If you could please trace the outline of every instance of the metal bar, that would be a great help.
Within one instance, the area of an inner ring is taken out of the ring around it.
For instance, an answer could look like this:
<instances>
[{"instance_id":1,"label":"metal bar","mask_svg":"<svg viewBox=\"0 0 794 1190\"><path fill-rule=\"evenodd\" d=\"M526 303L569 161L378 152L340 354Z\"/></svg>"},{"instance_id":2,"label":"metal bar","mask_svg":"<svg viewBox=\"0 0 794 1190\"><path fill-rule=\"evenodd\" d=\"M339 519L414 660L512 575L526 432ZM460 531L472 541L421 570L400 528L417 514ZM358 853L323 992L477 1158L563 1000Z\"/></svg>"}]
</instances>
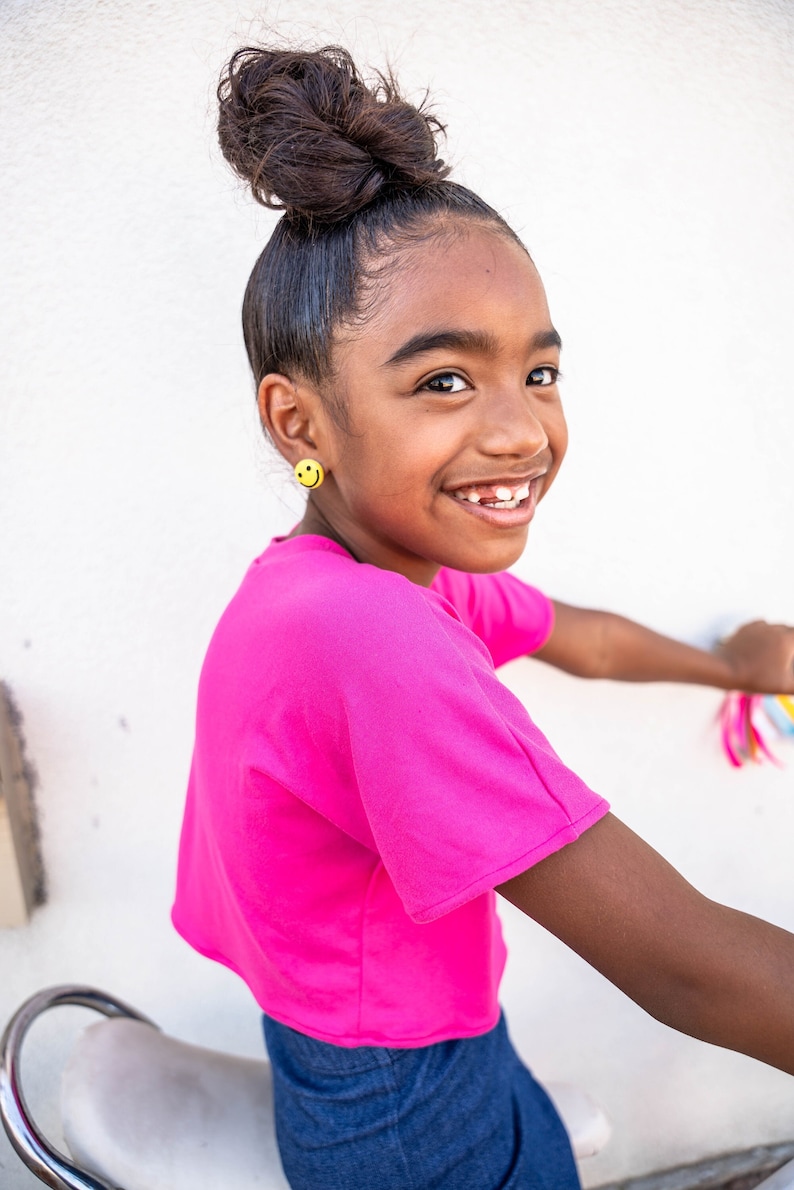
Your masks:
<instances>
[{"instance_id":1,"label":"metal bar","mask_svg":"<svg viewBox=\"0 0 794 1190\"><path fill-rule=\"evenodd\" d=\"M66 1005L75 1005L92 1009L108 1017L124 1017L141 1021L157 1028L152 1021L122 1001L91 987L79 985L62 985L41 991L24 1002L11 1019L0 1042L0 1118L13 1147L25 1165L45 1184L55 1190L124 1190L77 1167L49 1144L37 1129L25 1099L20 1080L20 1061L23 1042L30 1027L37 1017L51 1008Z\"/></svg>"}]
</instances>

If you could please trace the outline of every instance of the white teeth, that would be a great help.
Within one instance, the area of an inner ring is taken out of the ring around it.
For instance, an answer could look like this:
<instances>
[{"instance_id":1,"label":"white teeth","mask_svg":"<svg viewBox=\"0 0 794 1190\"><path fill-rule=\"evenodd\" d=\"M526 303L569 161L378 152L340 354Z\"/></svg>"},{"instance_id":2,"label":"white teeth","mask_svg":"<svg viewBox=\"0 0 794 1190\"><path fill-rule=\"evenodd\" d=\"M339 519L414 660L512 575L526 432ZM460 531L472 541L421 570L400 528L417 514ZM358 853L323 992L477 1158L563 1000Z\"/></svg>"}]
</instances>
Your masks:
<instances>
[{"instance_id":1,"label":"white teeth","mask_svg":"<svg viewBox=\"0 0 794 1190\"><path fill-rule=\"evenodd\" d=\"M530 495L530 484L523 484L514 492L509 488L501 486L494 489L494 495L496 499L489 503L488 507L514 509L525 499ZM474 504L481 504L482 496L476 491L467 492L461 489L451 493L456 499Z\"/></svg>"}]
</instances>

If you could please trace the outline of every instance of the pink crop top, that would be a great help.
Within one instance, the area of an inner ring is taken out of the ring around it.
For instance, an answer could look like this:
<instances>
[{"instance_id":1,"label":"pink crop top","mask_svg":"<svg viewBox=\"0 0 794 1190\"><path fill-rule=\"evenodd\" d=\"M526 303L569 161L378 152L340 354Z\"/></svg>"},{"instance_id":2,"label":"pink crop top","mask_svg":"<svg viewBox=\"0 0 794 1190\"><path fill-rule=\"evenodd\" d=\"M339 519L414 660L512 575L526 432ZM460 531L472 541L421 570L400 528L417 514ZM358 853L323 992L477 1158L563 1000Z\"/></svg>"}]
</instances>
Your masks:
<instances>
[{"instance_id":1,"label":"pink crop top","mask_svg":"<svg viewBox=\"0 0 794 1190\"><path fill-rule=\"evenodd\" d=\"M552 606L542 594L509 574L471 575L443 570L429 590L399 575L357 561L329 539L308 535L276 541L252 564L212 637L200 679L195 745L180 850L174 925L193 948L240 973L265 1013L307 1034L340 1045L415 1046L483 1033L498 1021L497 990L506 958L492 889L573 840L605 813L609 807L561 762L522 705L495 676L494 665L541 647L552 628Z\"/></svg>"}]
</instances>

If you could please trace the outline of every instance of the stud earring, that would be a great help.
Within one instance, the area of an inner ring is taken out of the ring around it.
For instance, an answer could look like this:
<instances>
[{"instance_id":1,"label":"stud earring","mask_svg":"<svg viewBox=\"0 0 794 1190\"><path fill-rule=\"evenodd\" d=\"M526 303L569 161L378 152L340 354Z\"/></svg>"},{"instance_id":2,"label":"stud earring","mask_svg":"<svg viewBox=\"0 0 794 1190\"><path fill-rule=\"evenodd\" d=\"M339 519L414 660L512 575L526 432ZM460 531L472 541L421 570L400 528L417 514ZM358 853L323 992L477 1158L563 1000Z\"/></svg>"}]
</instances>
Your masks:
<instances>
[{"instance_id":1,"label":"stud earring","mask_svg":"<svg viewBox=\"0 0 794 1190\"><path fill-rule=\"evenodd\" d=\"M296 464L294 468L294 473L297 480L302 486L311 489L317 488L322 484L325 477L324 469L318 461L311 459L303 459Z\"/></svg>"}]
</instances>

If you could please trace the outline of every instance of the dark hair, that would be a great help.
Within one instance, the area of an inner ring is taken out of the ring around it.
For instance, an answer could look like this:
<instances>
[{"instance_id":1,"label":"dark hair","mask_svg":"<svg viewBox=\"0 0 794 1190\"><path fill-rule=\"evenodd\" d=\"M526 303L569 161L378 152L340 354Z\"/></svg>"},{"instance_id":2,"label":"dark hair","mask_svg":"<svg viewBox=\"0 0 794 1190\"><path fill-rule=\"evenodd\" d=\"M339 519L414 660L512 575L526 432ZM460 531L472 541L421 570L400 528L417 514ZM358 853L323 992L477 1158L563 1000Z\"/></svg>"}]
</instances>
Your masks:
<instances>
[{"instance_id":1,"label":"dark hair","mask_svg":"<svg viewBox=\"0 0 794 1190\"><path fill-rule=\"evenodd\" d=\"M225 157L263 205L285 212L251 273L243 304L243 327L247 351L257 385L270 371L300 375L318 386L332 374L333 333L342 324L360 315L363 284L369 262L392 246L422 239L451 216L491 223L514 240L518 238L495 210L466 188L447 180L448 168L436 155L436 136L445 129L423 102L418 108L401 98L392 74L378 74L374 83L366 86L347 50L333 46L307 52L248 47L235 52L219 81L219 141Z\"/></svg>"}]
</instances>

